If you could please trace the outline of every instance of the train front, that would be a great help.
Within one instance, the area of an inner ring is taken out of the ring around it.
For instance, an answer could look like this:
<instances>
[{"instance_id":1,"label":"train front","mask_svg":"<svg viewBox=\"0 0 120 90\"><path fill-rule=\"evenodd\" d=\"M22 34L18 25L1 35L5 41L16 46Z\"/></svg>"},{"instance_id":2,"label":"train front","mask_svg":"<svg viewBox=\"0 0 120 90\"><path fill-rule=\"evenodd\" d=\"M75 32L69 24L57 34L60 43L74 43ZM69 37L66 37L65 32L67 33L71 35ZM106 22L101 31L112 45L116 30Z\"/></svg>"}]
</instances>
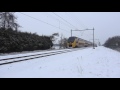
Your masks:
<instances>
[{"instance_id":1,"label":"train front","mask_svg":"<svg viewBox=\"0 0 120 90\"><path fill-rule=\"evenodd\" d=\"M75 46L75 41L76 37L69 37L67 43L67 47L70 48L70 47L74 48Z\"/></svg>"}]
</instances>

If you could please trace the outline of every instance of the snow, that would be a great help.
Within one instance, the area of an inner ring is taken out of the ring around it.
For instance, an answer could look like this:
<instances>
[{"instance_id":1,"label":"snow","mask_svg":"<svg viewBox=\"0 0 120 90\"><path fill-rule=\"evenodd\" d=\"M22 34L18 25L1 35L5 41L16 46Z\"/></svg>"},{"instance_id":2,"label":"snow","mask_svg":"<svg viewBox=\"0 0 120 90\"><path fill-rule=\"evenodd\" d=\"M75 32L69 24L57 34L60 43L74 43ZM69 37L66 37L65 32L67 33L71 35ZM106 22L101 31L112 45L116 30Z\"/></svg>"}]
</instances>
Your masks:
<instances>
[{"instance_id":1,"label":"snow","mask_svg":"<svg viewBox=\"0 0 120 90\"><path fill-rule=\"evenodd\" d=\"M83 49L81 50L71 52L67 53L60 54L47 57L40 58L26 61L10 64L0 66L0 78L120 78L120 52L112 50L113 49L106 48L102 46L100 46L93 49L92 47ZM4 58L6 57L7 59L7 56L4 56Z\"/></svg>"},{"instance_id":2,"label":"snow","mask_svg":"<svg viewBox=\"0 0 120 90\"><path fill-rule=\"evenodd\" d=\"M24 52L19 54L11 54L13 55L9 54L7 55L5 54L6 55L1 55L0 59L10 58L17 57L30 55L39 54L51 52L58 51L63 51L63 49L56 49L54 50L46 51L42 50L44 51L38 51L34 52L33 50L33 52L25 53ZM64 49L67 50L71 50L69 49Z\"/></svg>"}]
</instances>

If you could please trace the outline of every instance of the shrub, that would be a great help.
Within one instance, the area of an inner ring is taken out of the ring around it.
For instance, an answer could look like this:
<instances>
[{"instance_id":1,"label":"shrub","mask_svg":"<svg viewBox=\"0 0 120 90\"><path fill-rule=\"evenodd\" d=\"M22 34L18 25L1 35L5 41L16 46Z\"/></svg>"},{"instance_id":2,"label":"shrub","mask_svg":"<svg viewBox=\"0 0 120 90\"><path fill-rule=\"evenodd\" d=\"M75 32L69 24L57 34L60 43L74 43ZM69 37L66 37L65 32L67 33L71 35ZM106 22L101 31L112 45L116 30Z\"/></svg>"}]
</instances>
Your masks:
<instances>
[{"instance_id":1,"label":"shrub","mask_svg":"<svg viewBox=\"0 0 120 90\"><path fill-rule=\"evenodd\" d=\"M32 34L32 33L25 32L15 31L9 28L9 29L0 28L0 53L14 52L29 51L38 50L42 50L49 49L52 45L53 47L53 44L49 36L40 36L35 33Z\"/></svg>"}]
</instances>

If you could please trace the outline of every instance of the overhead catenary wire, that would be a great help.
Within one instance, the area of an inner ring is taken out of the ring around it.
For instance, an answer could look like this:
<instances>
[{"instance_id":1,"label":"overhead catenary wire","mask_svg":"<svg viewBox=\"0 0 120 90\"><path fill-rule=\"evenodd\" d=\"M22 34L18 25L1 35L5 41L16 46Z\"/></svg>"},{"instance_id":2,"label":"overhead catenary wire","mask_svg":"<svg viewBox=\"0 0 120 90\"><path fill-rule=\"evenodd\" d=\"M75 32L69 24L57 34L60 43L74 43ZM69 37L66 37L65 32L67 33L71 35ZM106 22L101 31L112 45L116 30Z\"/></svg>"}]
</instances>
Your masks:
<instances>
[{"instance_id":1,"label":"overhead catenary wire","mask_svg":"<svg viewBox=\"0 0 120 90\"><path fill-rule=\"evenodd\" d=\"M83 27L88 28L88 26L86 26L76 15L75 17L76 19ZM81 21L81 22L80 23L80 21Z\"/></svg>"},{"instance_id":2,"label":"overhead catenary wire","mask_svg":"<svg viewBox=\"0 0 120 90\"><path fill-rule=\"evenodd\" d=\"M64 19L60 16L53 12L51 12L63 20L71 25L75 28L77 29L77 27L76 27L70 23L66 20Z\"/></svg>"},{"instance_id":3,"label":"overhead catenary wire","mask_svg":"<svg viewBox=\"0 0 120 90\"><path fill-rule=\"evenodd\" d=\"M82 23L80 24L82 24L86 27L91 26L87 23L89 25L86 25ZM78 19L76 15L75 15L77 19L77 20L82 22L79 18Z\"/></svg>"},{"instance_id":4,"label":"overhead catenary wire","mask_svg":"<svg viewBox=\"0 0 120 90\"><path fill-rule=\"evenodd\" d=\"M62 30L66 31L70 33L70 32L66 30L55 26L51 24L41 20L31 16L20 12L19 13L29 17L36 20L44 23L56 28L58 28Z\"/></svg>"},{"instance_id":5,"label":"overhead catenary wire","mask_svg":"<svg viewBox=\"0 0 120 90\"><path fill-rule=\"evenodd\" d=\"M78 24L80 27L81 29L81 25L79 25L79 22L74 18L76 17L73 17L66 12L65 11L65 15L68 17L69 15L69 18L73 21L74 20L76 24Z\"/></svg>"},{"instance_id":6,"label":"overhead catenary wire","mask_svg":"<svg viewBox=\"0 0 120 90\"><path fill-rule=\"evenodd\" d=\"M69 15L71 18L75 20L83 26L83 27L87 29L87 26L80 22L82 20L80 20L76 17L77 16L73 17ZM84 32L85 34L85 31L82 31L81 35L82 37ZM91 36L91 34L86 34L86 36ZM66 12L65 14L67 15ZM72 15L72 14L71 13L71 15ZM76 18L77 19L75 19L75 18Z\"/></svg>"},{"instance_id":7,"label":"overhead catenary wire","mask_svg":"<svg viewBox=\"0 0 120 90\"><path fill-rule=\"evenodd\" d=\"M83 27L87 29L87 26L80 22L82 20L79 20L76 16L72 17L74 16L70 16L73 14L69 15L71 18L75 20L76 20L77 24L78 23ZM81 36L83 36L84 31L82 31ZM67 13L64 14L68 15ZM87 34L87 36L88 36L88 35Z\"/></svg>"},{"instance_id":8,"label":"overhead catenary wire","mask_svg":"<svg viewBox=\"0 0 120 90\"><path fill-rule=\"evenodd\" d=\"M47 14L51 16L51 18L52 18L58 21L62 24L62 23L68 26L70 29L74 27L70 25L66 23L65 23L59 19L54 16L50 14Z\"/></svg>"},{"instance_id":9,"label":"overhead catenary wire","mask_svg":"<svg viewBox=\"0 0 120 90\"><path fill-rule=\"evenodd\" d=\"M75 17L72 17L66 13L65 12L66 15L71 17L72 19L70 20L74 19L78 25L78 22L79 24L78 20L75 19ZM84 31L82 31L81 36L83 36ZM78 37L80 34L77 33ZM84 26L83 25L83 27L84 27Z\"/></svg>"}]
</instances>

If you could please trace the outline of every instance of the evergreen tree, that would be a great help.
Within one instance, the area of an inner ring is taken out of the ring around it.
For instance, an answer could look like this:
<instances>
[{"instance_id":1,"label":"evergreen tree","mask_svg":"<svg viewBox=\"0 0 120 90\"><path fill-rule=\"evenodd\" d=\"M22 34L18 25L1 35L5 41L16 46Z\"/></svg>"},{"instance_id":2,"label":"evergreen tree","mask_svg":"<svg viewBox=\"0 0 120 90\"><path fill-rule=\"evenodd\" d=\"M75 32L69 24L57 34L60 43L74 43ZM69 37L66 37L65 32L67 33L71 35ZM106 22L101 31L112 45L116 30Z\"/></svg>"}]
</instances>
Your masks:
<instances>
[{"instance_id":1,"label":"evergreen tree","mask_svg":"<svg viewBox=\"0 0 120 90\"><path fill-rule=\"evenodd\" d=\"M109 40L106 40L106 42L104 44L105 47L113 48L117 48L120 47L120 36L115 36L113 37L107 39Z\"/></svg>"}]
</instances>

